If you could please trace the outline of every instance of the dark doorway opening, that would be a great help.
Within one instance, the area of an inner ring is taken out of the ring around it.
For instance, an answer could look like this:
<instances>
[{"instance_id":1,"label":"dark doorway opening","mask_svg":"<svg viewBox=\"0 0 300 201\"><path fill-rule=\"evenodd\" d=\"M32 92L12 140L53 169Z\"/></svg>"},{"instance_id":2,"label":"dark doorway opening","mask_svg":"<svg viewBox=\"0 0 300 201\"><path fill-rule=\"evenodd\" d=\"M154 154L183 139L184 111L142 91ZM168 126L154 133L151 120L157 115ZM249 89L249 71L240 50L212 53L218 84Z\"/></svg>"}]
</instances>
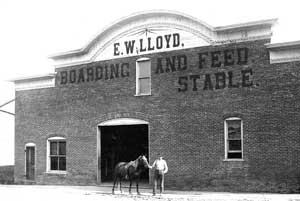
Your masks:
<instances>
[{"instance_id":1,"label":"dark doorway opening","mask_svg":"<svg viewBox=\"0 0 300 201\"><path fill-rule=\"evenodd\" d=\"M148 124L144 124L140 125L129 125L107 126L100 126L101 144L101 181L103 182L112 181L114 166L119 162L127 162L135 160L139 155L144 154L148 158ZM149 172L147 169L141 176L141 182L149 182Z\"/></svg>"},{"instance_id":2,"label":"dark doorway opening","mask_svg":"<svg viewBox=\"0 0 300 201\"><path fill-rule=\"evenodd\" d=\"M26 155L26 179L29 180L34 180L35 172L35 147L26 147L26 151L25 149Z\"/></svg>"}]
</instances>

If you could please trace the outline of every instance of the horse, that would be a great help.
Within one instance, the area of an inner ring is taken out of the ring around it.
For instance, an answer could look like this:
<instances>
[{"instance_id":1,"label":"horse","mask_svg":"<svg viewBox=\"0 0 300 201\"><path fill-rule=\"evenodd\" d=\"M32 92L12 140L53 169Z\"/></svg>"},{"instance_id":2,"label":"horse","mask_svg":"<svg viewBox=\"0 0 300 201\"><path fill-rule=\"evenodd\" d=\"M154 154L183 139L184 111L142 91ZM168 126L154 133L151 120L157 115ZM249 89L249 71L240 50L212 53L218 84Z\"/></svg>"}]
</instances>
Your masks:
<instances>
[{"instance_id":1,"label":"horse","mask_svg":"<svg viewBox=\"0 0 300 201\"><path fill-rule=\"evenodd\" d=\"M146 157L144 155L140 155L136 160L126 163L126 162L118 162L114 169L113 182L112 194L114 194L115 185L117 181L118 179L119 181L121 194L122 192L121 183L122 179L126 179L128 177L130 183L129 190L129 194L131 194L131 188L133 179L134 180L136 180L136 186L137 194L140 195L139 188L138 183L139 185L140 177L141 173L147 169L147 168L151 168L151 167L148 162Z\"/></svg>"}]
</instances>

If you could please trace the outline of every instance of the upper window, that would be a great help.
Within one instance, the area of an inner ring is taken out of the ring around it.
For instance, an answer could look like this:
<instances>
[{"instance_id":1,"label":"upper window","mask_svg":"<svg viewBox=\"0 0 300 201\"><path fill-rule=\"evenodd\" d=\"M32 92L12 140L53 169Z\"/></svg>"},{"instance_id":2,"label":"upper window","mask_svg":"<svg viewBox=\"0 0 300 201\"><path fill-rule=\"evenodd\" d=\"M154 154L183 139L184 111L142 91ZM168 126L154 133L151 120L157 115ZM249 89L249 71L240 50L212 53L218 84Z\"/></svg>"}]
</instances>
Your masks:
<instances>
[{"instance_id":1,"label":"upper window","mask_svg":"<svg viewBox=\"0 0 300 201\"><path fill-rule=\"evenodd\" d=\"M136 65L136 95L150 95L151 93L151 63L149 59L143 58L145 59L141 59L137 60Z\"/></svg>"},{"instance_id":2,"label":"upper window","mask_svg":"<svg viewBox=\"0 0 300 201\"><path fill-rule=\"evenodd\" d=\"M243 159L243 126L242 121L240 118L232 117L234 118L229 118L225 120L225 159Z\"/></svg>"},{"instance_id":3,"label":"upper window","mask_svg":"<svg viewBox=\"0 0 300 201\"><path fill-rule=\"evenodd\" d=\"M66 171L66 142L65 138L59 137L48 138L48 163L47 167L48 171Z\"/></svg>"}]
</instances>

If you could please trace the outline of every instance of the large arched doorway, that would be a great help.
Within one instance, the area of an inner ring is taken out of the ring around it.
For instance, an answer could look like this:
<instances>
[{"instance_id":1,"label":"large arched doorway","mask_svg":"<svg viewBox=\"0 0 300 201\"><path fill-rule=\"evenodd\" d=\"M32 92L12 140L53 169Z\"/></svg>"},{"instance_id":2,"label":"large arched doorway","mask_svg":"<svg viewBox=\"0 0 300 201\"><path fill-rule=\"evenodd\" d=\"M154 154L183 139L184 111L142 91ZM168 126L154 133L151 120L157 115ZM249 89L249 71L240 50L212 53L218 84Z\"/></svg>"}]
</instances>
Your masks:
<instances>
[{"instance_id":1,"label":"large arched doorway","mask_svg":"<svg viewBox=\"0 0 300 201\"><path fill-rule=\"evenodd\" d=\"M127 162L134 160L141 154L145 154L148 159L149 147L148 139L149 133L148 122L141 120L137 119L125 118L119 118L103 122L98 126L99 136L99 144L100 148L99 152L100 156L98 160L100 161L99 168L99 173L101 176L100 182L107 182L112 181L113 171L114 168L117 163L122 161ZM149 182L149 172L147 171L141 175L141 180L145 182Z\"/></svg>"}]
</instances>

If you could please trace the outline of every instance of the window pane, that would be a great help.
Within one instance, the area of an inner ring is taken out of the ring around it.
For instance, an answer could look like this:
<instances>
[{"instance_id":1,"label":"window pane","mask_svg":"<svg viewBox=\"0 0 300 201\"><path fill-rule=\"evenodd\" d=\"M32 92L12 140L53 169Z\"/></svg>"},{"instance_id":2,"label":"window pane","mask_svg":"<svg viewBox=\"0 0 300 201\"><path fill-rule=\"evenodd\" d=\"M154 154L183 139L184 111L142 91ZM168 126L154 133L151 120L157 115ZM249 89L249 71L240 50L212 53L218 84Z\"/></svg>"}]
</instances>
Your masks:
<instances>
[{"instance_id":1,"label":"window pane","mask_svg":"<svg viewBox=\"0 0 300 201\"><path fill-rule=\"evenodd\" d=\"M241 140L229 140L228 144L229 142L229 150L241 150Z\"/></svg>"},{"instance_id":2,"label":"window pane","mask_svg":"<svg viewBox=\"0 0 300 201\"><path fill-rule=\"evenodd\" d=\"M59 142L59 155L66 155L66 142Z\"/></svg>"},{"instance_id":3,"label":"window pane","mask_svg":"<svg viewBox=\"0 0 300 201\"><path fill-rule=\"evenodd\" d=\"M139 94L149 94L150 92L150 78L140 78L139 81Z\"/></svg>"},{"instance_id":4,"label":"window pane","mask_svg":"<svg viewBox=\"0 0 300 201\"><path fill-rule=\"evenodd\" d=\"M50 142L50 155L57 155L57 142Z\"/></svg>"},{"instance_id":5,"label":"window pane","mask_svg":"<svg viewBox=\"0 0 300 201\"><path fill-rule=\"evenodd\" d=\"M59 157L59 170L66 170L66 157Z\"/></svg>"},{"instance_id":6,"label":"window pane","mask_svg":"<svg viewBox=\"0 0 300 201\"><path fill-rule=\"evenodd\" d=\"M151 73L151 65L150 61L141 61L137 63L137 65L138 63L139 73L138 77L141 78L146 77L150 77Z\"/></svg>"},{"instance_id":7,"label":"window pane","mask_svg":"<svg viewBox=\"0 0 300 201\"><path fill-rule=\"evenodd\" d=\"M51 167L50 165L51 170L58 170L58 157L50 157Z\"/></svg>"},{"instance_id":8,"label":"window pane","mask_svg":"<svg viewBox=\"0 0 300 201\"><path fill-rule=\"evenodd\" d=\"M236 153L228 153L228 158L231 159L241 159L242 157L242 153L240 152Z\"/></svg>"},{"instance_id":9,"label":"window pane","mask_svg":"<svg viewBox=\"0 0 300 201\"><path fill-rule=\"evenodd\" d=\"M241 139L241 121L239 120L229 120L231 121L227 121L228 129L228 138L231 139Z\"/></svg>"}]
</instances>

